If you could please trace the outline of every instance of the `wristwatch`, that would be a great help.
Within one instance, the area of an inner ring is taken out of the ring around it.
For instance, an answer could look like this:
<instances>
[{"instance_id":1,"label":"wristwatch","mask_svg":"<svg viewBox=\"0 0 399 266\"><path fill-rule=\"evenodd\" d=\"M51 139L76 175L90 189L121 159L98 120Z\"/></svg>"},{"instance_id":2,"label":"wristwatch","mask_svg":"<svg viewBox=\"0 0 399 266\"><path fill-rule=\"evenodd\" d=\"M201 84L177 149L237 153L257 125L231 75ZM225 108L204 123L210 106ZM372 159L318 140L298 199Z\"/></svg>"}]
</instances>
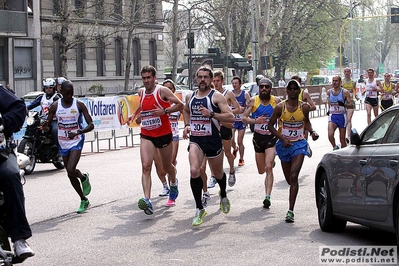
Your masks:
<instances>
[{"instance_id":1,"label":"wristwatch","mask_svg":"<svg viewBox=\"0 0 399 266\"><path fill-rule=\"evenodd\" d=\"M214 112L212 110L210 113L210 118L214 117Z\"/></svg>"},{"instance_id":2,"label":"wristwatch","mask_svg":"<svg viewBox=\"0 0 399 266\"><path fill-rule=\"evenodd\" d=\"M168 114L169 112L169 110L165 108L164 110L165 114Z\"/></svg>"}]
</instances>

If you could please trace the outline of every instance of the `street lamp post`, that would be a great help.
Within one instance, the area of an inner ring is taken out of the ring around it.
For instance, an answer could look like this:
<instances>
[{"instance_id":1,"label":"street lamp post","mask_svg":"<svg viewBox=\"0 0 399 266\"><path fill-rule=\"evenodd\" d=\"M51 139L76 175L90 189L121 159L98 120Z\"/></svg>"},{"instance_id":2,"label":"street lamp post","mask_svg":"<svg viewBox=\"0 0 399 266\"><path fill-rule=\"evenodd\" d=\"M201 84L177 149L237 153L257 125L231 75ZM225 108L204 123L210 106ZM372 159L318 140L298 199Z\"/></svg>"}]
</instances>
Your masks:
<instances>
[{"instance_id":1,"label":"street lamp post","mask_svg":"<svg viewBox=\"0 0 399 266\"><path fill-rule=\"evenodd\" d=\"M378 42L380 45L380 59L379 63L382 64L382 45L383 41L382 40L378 40Z\"/></svg>"},{"instance_id":2,"label":"street lamp post","mask_svg":"<svg viewBox=\"0 0 399 266\"><path fill-rule=\"evenodd\" d=\"M360 41L361 39L358 31L358 37L356 38L358 42L358 79L360 79L361 64L360 57Z\"/></svg>"},{"instance_id":3,"label":"street lamp post","mask_svg":"<svg viewBox=\"0 0 399 266\"><path fill-rule=\"evenodd\" d=\"M218 32L216 36L213 38L217 41L225 41L226 39L226 37L219 32ZM225 81L226 79L226 83L227 85L228 75L228 56L226 52L226 77ZM219 49L220 48L221 50L221 46L219 42Z\"/></svg>"}]
</instances>

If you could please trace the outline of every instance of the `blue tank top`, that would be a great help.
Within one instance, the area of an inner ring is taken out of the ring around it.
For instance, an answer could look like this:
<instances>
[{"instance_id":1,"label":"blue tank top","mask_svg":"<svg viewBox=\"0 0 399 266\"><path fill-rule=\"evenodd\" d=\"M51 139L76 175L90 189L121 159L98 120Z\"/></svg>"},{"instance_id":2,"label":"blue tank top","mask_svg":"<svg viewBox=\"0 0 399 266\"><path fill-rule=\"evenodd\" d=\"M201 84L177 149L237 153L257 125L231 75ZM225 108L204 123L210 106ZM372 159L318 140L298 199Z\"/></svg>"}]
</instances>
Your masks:
<instances>
[{"instance_id":1,"label":"blue tank top","mask_svg":"<svg viewBox=\"0 0 399 266\"><path fill-rule=\"evenodd\" d=\"M330 105L330 113L333 114L343 114L346 112L346 108L343 106L339 106L338 101L346 102L345 101L343 94L344 90L341 88L340 92L336 95L333 94L333 90L331 88L329 97Z\"/></svg>"}]
</instances>

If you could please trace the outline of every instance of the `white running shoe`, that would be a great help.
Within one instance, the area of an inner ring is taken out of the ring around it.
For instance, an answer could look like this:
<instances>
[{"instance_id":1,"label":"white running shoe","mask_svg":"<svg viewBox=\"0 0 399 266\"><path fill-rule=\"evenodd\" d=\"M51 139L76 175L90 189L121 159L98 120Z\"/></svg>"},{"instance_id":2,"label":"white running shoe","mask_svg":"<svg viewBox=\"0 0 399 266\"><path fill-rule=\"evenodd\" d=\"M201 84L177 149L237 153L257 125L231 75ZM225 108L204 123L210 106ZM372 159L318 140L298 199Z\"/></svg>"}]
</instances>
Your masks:
<instances>
[{"instance_id":1,"label":"white running shoe","mask_svg":"<svg viewBox=\"0 0 399 266\"><path fill-rule=\"evenodd\" d=\"M24 259L35 255L35 252L32 250L24 239L21 239L14 242L14 252L16 256Z\"/></svg>"}]
</instances>

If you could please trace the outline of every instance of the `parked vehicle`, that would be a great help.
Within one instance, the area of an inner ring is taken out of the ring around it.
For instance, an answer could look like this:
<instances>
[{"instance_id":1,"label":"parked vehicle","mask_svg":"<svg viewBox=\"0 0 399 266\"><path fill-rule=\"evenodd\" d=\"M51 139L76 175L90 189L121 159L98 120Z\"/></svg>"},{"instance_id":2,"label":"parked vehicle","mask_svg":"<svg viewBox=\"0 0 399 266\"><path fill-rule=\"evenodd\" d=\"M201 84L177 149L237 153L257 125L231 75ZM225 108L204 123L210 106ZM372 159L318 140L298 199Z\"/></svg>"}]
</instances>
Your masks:
<instances>
[{"instance_id":1,"label":"parked vehicle","mask_svg":"<svg viewBox=\"0 0 399 266\"><path fill-rule=\"evenodd\" d=\"M52 163L58 169L63 169L64 167L62 156L60 155L58 146L55 144L50 130L44 131L41 126L43 119L37 111L30 111L27 120L27 125L24 137L19 144L17 149L19 153L22 153L29 157L30 161L28 165L24 169L26 176L32 173L37 163Z\"/></svg>"},{"instance_id":2,"label":"parked vehicle","mask_svg":"<svg viewBox=\"0 0 399 266\"><path fill-rule=\"evenodd\" d=\"M308 85L319 85L330 84L330 81L328 76L324 75L315 75L310 78L310 84Z\"/></svg>"},{"instance_id":3,"label":"parked vehicle","mask_svg":"<svg viewBox=\"0 0 399 266\"><path fill-rule=\"evenodd\" d=\"M360 134L353 128L349 147L326 153L317 167L315 178L315 191L319 225L322 230L327 232L343 230L346 225L347 221L386 231L395 233L399 244L399 124L399 106L397 105L388 109L381 114Z\"/></svg>"}]
</instances>

